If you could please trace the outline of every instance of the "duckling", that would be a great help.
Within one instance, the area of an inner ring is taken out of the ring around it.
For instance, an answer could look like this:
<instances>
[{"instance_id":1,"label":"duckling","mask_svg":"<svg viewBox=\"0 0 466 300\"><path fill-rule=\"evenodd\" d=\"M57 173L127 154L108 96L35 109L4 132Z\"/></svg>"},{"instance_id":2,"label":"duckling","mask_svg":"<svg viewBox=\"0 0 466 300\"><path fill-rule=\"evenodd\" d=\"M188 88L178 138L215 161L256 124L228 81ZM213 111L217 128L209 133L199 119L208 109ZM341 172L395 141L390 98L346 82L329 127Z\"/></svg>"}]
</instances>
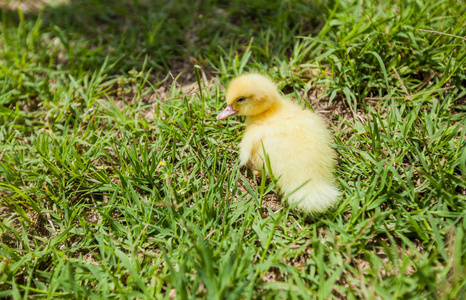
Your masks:
<instances>
[{"instance_id":1,"label":"duckling","mask_svg":"<svg viewBox=\"0 0 466 300\"><path fill-rule=\"evenodd\" d=\"M239 146L240 150L240 164L245 165L253 170L260 171L265 167L264 151L268 157L271 171L266 169L266 173L271 172L278 179L277 186L283 194L288 195L288 201L302 211L309 213L320 213L325 211L336 204L339 192L335 184L333 175L335 154L331 147L332 141L331 135L322 119L314 113L308 110L304 110L298 105L281 96L274 82L269 78L259 74L252 73L242 75L232 80L227 89L226 96L227 107L217 117L218 121L236 115L246 116L245 124L246 128Z\"/></svg>"}]
</instances>

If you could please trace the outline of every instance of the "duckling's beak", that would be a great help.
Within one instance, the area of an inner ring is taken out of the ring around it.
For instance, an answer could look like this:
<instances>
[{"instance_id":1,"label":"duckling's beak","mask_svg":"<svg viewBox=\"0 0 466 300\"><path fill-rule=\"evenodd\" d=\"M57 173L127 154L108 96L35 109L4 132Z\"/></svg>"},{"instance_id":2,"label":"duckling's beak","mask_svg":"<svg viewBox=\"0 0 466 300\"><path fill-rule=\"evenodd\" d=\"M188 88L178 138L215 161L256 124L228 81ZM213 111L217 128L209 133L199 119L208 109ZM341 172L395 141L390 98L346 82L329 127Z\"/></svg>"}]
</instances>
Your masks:
<instances>
[{"instance_id":1,"label":"duckling's beak","mask_svg":"<svg viewBox=\"0 0 466 300\"><path fill-rule=\"evenodd\" d=\"M234 110L232 106L233 105L228 105L221 113L217 115L217 120L221 120L237 114L238 114L238 111Z\"/></svg>"}]
</instances>

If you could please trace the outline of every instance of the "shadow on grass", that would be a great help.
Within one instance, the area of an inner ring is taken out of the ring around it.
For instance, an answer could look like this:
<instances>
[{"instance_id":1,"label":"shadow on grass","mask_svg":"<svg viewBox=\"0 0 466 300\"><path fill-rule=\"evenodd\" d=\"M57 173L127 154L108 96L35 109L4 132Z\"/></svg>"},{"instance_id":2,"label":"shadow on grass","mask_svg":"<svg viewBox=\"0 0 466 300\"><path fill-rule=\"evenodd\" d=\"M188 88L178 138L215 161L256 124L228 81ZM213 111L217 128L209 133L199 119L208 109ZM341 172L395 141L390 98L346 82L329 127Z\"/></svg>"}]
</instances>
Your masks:
<instances>
[{"instance_id":1,"label":"shadow on grass","mask_svg":"<svg viewBox=\"0 0 466 300\"><path fill-rule=\"evenodd\" d=\"M93 69L108 57L114 60L121 59L116 72L126 72L134 68L139 69L145 58L151 68L164 71L191 68L191 56L202 64L208 61L215 63L219 55L233 55L236 50L241 51L253 37L257 60L267 60L271 57L261 49L271 47L283 55L292 50L292 41L296 35L309 34L319 29L326 12L324 1L275 1L271 3L265 0L249 1L240 0L232 1L169 1L117 0L113 1L97 0L78 0L65 3L42 7L42 11L32 10L22 12L27 23L40 18L42 31L49 31L51 36L56 36L69 50L67 54L79 60L87 56L93 56L84 63L84 68ZM21 18L15 10L6 10L2 17L4 26L12 27L19 24ZM275 55L276 51L269 51Z\"/></svg>"}]
</instances>

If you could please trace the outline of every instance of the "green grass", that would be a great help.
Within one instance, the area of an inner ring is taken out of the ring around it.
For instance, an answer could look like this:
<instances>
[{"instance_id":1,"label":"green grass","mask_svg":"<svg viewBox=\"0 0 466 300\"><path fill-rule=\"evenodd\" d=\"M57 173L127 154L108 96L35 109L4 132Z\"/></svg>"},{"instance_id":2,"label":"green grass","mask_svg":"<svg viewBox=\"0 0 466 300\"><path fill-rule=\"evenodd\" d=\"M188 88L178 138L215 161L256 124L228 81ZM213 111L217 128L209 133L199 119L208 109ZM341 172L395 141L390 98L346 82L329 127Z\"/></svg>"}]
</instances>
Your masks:
<instances>
[{"instance_id":1,"label":"green grass","mask_svg":"<svg viewBox=\"0 0 466 300\"><path fill-rule=\"evenodd\" d=\"M38 298L119 299L199 298L234 299L242 298L461 299L466 295L466 9L462 1L449 0L401 1L270 1L128 1L81 0L45 7L40 11L2 9L0 46L0 297L16 299ZM334 133L338 160L337 175L342 195L339 207L321 216L307 216L282 204L281 210L272 209L270 198L277 197L273 182L252 180L251 173L238 167L237 148L243 128L239 119L216 121L215 116L223 108L224 88L232 77L251 69L267 73L277 81L283 93L327 118Z\"/></svg>"}]
</instances>

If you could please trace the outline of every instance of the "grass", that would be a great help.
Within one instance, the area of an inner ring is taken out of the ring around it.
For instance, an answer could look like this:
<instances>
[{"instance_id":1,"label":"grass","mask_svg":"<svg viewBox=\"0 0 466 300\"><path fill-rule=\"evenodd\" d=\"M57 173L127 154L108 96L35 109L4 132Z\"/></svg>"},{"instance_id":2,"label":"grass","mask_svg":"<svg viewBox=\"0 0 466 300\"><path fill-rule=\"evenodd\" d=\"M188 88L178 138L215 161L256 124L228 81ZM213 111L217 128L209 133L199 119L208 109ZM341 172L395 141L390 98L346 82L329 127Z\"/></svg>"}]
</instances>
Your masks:
<instances>
[{"instance_id":1,"label":"grass","mask_svg":"<svg viewBox=\"0 0 466 300\"><path fill-rule=\"evenodd\" d=\"M389 1L261 1L128 1L81 0L70 3L51 3L40 10L17 9L3 0L0 44L0 296L13 299L40 298L181 298L273 298L462 299L466 293L466 204L466 12L461 0ZM306 216L282 204L278 210L273 181L255 181L249 172L238 167L237 146L243 129L239 119L218 122L214 117L223 108L224 87L232 77L249 70L259 70L274 77L283 93L324 116L333 130L338 158L337 176L342 194L340 205L322 216Z\"/></svg>"}]
</instances>

